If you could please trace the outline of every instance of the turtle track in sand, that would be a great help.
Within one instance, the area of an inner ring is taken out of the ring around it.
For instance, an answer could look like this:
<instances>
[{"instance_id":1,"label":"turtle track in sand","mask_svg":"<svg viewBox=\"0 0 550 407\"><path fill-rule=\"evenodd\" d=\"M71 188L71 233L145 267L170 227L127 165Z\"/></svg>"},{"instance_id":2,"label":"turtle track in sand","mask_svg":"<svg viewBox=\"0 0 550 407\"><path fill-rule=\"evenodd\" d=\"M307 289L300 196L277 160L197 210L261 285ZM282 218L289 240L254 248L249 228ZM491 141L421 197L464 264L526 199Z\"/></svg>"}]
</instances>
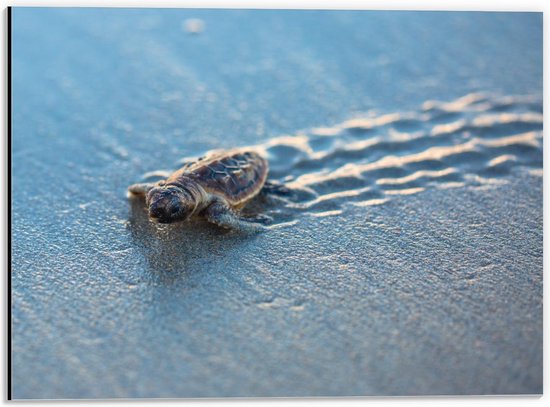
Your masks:
<instances>
[{"instance_id":1,"label":"turtle track in sand","mask_svg":"<svg viewBox=\"0 0 550 407\"><path fill-rule=\"evenodd\" d=\"M329 127L312 128L295 134L273 138L264 143L251 147L264 153L270 164L269 179L284 183L294 193L290 197L280 199L279 204L266 206L262 210L274 217L275 225L295 221L301 216L339 216L351 205L364 207L383 204L397 197L420 193L428 188L488 187L505 182L508 174L516 168L525 168L542 177L542 100L535 96L498 96L479 93L473 93L450 102L427 101L415 111L378 114L371 112ZM148 173L147 178L158 173Z\"/></svg>"}]
</instances>

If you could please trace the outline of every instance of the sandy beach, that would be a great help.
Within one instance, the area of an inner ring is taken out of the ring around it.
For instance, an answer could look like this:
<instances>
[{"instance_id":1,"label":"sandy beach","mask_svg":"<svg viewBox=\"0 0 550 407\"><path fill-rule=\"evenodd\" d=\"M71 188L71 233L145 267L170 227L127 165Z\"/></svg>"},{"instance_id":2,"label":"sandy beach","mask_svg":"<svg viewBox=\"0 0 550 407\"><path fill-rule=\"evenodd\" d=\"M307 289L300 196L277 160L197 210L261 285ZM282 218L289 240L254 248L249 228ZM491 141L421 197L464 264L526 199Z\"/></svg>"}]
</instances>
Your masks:
<instances>
[{"instance_id":1,"label":"sandy beach","mask_svg":"<svg viewBox=\"0 0 550 407\"><path fill-rule=\"evenodd\" d=\"M12 224L12 390L14 398L77 398L445 395L542 393L542 288L543 264L542 155L542 13L479 13L142 9L13 9ZM153 178L211 150L248 146L263 153L270 162L270 179L286 184L293 194L280 200L255 199L245 210L246 214L266 213L274 219L266 232L248 235L224 230L202 220L164 226L149 222L143 201L126 197L127 186Z\"/></svg>"}]
</instances>

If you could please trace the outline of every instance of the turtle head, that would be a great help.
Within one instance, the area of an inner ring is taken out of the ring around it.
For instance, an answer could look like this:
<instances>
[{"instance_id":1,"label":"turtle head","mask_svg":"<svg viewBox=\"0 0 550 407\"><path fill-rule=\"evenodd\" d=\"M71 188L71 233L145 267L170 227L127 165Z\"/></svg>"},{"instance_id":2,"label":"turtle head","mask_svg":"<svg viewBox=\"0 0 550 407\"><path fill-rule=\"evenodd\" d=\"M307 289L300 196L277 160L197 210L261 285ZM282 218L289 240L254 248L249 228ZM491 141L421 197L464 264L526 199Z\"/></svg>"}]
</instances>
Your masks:
<instances>
[{"instance_id":1,"label":"turtle head","mask_svg":"<svg viewBox=\"0 0 550 407\"><path fill-rule=\"evenodd\" d=\"M188 191L176 185L167 185L160 183L149 191L146 198L149 212L149 218L160 223L172 223L187 220L192 214L196 207L196 202L192 194Z\"/></svg>"}]
</instances>

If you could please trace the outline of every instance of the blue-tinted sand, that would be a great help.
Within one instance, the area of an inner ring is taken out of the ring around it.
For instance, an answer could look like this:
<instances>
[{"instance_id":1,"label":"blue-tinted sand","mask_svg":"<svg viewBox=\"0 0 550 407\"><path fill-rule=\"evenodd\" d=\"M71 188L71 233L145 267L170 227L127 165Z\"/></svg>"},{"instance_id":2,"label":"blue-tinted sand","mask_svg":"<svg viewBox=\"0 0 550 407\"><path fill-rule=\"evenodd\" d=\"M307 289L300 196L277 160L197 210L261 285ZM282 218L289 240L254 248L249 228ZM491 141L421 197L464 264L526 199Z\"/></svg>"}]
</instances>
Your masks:
<instances>
[{"instance_id":1,"label":"blue-tinted sand","mask_svg":"<svg viewBox=\"0 0 550 407\"><path fill-rule=\"evenodd\" d=\"M123 9L62 9L14 8L13 12L12 255L12 381L14 398L208 397L517 394L542 393L542 13L397 12ZM126 198L127 185L154 177L210 150L251 145L269 158L272 179L285 183L293 195L276 199L256 198L246 209L247 214L262 212L274 218L267 232L250 236L224 231L203 221L161 226L149 222L142 201Z\"/></svg>"}]
</instances>

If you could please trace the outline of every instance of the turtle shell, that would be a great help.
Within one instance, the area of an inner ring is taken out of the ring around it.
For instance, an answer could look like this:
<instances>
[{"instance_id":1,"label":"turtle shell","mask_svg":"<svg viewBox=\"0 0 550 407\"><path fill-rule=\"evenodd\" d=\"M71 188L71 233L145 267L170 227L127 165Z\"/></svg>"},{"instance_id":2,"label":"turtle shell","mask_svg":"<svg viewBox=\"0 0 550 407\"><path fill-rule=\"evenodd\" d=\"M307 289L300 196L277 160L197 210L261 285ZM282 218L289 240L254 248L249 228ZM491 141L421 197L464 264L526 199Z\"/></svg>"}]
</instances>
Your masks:
<instances>
[{"instance_id":1,"label":"turtle shell","mask_svg":"<svg viewBox=\"0 0 550 407\"><path fill-rule=\"evenodd\" d=\"M238 206L255 196L261 189L266 181L268 170L268 162L260 155L254 151L242 149L214 152L187 165L172 175L166 182L175 181L181 176L188 177L196 181L208 193L222 196L233 206Z\"/></svg>"}]
</instances>

